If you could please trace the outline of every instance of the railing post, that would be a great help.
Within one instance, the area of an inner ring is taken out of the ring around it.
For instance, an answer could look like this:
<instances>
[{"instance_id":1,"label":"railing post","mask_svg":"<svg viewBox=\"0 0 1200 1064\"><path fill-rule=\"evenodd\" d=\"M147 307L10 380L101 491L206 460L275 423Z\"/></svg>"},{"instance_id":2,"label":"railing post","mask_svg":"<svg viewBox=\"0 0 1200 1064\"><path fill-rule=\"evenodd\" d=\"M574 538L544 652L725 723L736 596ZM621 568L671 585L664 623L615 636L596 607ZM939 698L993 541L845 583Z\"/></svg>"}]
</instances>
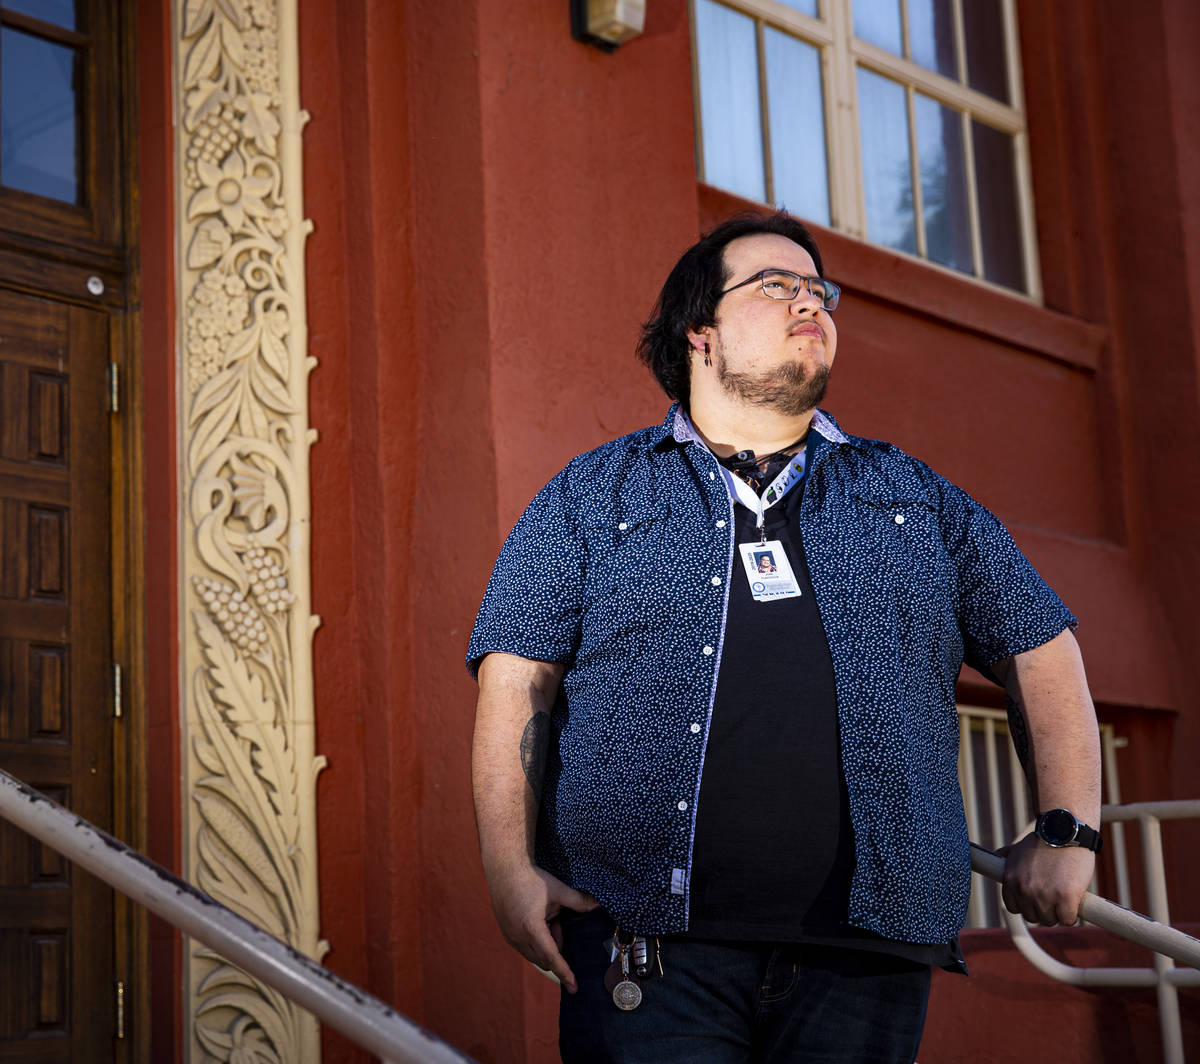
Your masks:
<instances>
[{"instance_id":1,"label":"railing post","mask_svg":"<svg viewBox=\"0 0 1200 1064\"><path fill-rule=\"evenodd\" d=\"M1181 1022L1177 988L1167 974L1174 966L1172 958L1155 952L1153 960L1158 979L1156 987L1160 1018L1160 1026L1164 1047L1165 1064L1185 1064ZM1170 924L1162 842L1161 822L1157 817L1147 815L1138 817L1142 833L1150 918L1165 925Z\"/></svg>"}]
</instances>

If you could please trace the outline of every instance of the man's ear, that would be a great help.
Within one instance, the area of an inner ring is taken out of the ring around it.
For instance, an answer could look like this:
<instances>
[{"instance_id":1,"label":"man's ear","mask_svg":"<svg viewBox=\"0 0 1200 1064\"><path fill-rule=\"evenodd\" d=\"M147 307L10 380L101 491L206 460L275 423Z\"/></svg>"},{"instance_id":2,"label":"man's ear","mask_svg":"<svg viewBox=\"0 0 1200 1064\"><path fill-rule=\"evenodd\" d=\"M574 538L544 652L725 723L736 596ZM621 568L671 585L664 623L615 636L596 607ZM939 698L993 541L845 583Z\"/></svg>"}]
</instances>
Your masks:
<instances>
[{"instance_id":1,"label":"man's ear","mask_svg":"<svg viewBox=\"0 0 1200 1064\"><path fill-rule=\"evenodd\" d=\"M709 339L707 330L688 330L686 334L690 345L696 352L703 355L707 350Z\"/></svg>"}]
</instances>

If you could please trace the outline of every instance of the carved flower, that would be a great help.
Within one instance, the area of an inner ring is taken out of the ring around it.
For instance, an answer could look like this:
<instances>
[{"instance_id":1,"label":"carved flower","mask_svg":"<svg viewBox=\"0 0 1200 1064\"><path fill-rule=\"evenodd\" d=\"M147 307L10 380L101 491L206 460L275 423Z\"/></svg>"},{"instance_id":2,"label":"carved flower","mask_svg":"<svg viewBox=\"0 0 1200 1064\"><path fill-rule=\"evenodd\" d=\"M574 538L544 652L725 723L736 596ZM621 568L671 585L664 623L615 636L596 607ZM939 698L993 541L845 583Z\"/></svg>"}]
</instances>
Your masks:
<instances>
[{"instance_id":1,"label":"carved flower","mask_svg":"<svg viewBox=\"0 0 1200 1064\"><path fill-rule=\"evenodd\" d=\"M251 1017L241 1016L235 1022L230 1030L231 1042L228 1064L273 1064L279 1059L264 1031Z\"/></svg>"},{"instance_id":2,"label":"carved flower","mask_svg":"<svg viewBox=\"0 0 1200 1064\"><path fill-rule=\"evenodd\" d=\"M261 218L270 217L270 211L262 198L273 187L270 178L247 172L246 162L240 151L232 151L219 167L202 158L195 163L203 186L191 197L188 208L189 220L199 214L220 212L226 223L236 232L244 227L247 214Z\"/></svg>"},{"instance_id":3,"label":"carved flower","mask_svg":"<svg viewBox=\"0 0 1200 1064\"><path fill-rule=\"evenodd\" d=\"M235 512L246 519L251 528L260 530L266 525L268 517L267 510L268 504L264 474L253 466L236 458L231 459L232 471L231 478L235 503Z\"/></svg>"},{"instance_id":4,"label":"carved flower","mask_svg":"<svg viewBox=\"0 0 1200 1064\"><path fill-rule=\"evenodd\" d=\"M247 9L254 23L259 27L274 29L276 25L275 5L269 0L248 0Z\"/></svg>"}]
</instances>

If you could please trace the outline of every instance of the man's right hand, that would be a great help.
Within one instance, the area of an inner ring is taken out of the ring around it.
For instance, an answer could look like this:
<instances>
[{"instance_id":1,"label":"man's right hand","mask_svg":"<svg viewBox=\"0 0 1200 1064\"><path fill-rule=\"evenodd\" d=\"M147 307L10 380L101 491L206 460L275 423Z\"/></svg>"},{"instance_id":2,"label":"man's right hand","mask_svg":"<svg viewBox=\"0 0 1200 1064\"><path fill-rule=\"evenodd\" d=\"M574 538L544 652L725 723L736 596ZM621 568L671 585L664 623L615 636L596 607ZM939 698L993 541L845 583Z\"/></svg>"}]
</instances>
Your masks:
<instances>
[{"instance_id":1,"label":"man's right hand","mask_svg":"<svg viewBox=\"0 0 1200 1064\"><path fill-rule=\"evenodd\" d=\"M510 871L492 871L488 878L493 908L500 927L507 941L526 959L557 976L569 993L577 992L577 982L562 953L562 933L556 918L564 908L581 912L589 911L598 905L597 900L587 893L576 890L534 865L524 865Z\"/></svg>"}]
</instances>

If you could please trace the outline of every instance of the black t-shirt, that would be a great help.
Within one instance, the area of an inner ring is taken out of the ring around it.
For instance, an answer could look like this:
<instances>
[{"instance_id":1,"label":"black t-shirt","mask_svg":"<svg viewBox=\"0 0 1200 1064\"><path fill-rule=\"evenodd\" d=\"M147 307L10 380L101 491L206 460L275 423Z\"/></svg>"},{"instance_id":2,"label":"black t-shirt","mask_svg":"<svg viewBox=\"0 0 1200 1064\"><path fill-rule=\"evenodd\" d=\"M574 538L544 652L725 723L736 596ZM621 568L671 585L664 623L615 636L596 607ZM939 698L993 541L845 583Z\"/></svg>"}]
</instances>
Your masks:
<instances>
[{"instance_id":1,"label":"black t-shirt","mask_svg":"<svg viewBox=\"0 0 1200 1064\"><path fill-rule=\"evenodd\" d=\"M956 943L932 946L891 941L847 925L847 899L854 866L853 835L841 759L833 665L808 574L798 522L804 482L765 512L765 539L781 541L801 591L801 596L756 603L736 546L719 676L697 807L689 906L689 937L747 941L826 942L893 953L919 962L958 968L962 962ZM759 540L754 513L735 504L735 545Z\"/></svg>"}]
</instances>

